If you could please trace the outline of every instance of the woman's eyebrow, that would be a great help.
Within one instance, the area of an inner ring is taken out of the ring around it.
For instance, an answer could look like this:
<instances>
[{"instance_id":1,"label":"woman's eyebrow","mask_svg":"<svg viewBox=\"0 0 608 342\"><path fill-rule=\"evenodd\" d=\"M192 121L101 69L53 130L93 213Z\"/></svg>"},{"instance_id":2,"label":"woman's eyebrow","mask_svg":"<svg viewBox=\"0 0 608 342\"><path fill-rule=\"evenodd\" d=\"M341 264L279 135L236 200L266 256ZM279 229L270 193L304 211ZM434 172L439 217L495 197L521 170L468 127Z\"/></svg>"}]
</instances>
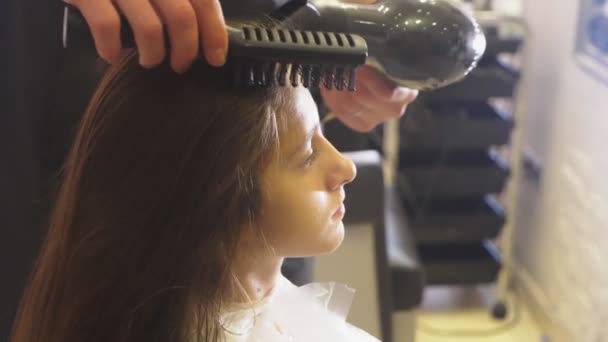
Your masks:
<instances>
[{"instance_id":1,"label":"woman's eyebrow","mask_svg":"<svg viewBox=\"0 0 608 342\"><path fill-rule=\"evenodd\" d=\"M303 140L303 141L298 142L298 143L297 147L292 150L288 155L288 159L292 158L304 149L313 136L320 128L320 126L318 122L312 127L312 129L307 132Z\"/></svg>"}]
</instances>

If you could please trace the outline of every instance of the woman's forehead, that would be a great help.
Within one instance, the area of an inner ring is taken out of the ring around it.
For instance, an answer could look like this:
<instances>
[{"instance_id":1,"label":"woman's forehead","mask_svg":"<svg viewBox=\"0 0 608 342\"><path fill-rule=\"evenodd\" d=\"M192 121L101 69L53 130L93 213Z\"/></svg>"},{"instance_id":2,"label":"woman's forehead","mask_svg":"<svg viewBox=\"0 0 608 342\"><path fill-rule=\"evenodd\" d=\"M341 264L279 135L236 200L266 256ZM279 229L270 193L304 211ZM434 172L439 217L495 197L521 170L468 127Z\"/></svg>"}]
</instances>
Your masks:
<instances>
[{"instance_id":1,"label":"woman's forehead","mask_svg":"<svg viewBox=\"0 0 608 342\"><path fill-rule=\"evenodd\" d=\"M299 87L294 90L294 105L287 113L283 113L283 118L285 121L284 129L281 133L281 150L289 150L294 148L294 145L299 145L304 144L308 133L316 127L319 123L319 118L317 106L307 88Z\"/></svg>"}]
</instances>

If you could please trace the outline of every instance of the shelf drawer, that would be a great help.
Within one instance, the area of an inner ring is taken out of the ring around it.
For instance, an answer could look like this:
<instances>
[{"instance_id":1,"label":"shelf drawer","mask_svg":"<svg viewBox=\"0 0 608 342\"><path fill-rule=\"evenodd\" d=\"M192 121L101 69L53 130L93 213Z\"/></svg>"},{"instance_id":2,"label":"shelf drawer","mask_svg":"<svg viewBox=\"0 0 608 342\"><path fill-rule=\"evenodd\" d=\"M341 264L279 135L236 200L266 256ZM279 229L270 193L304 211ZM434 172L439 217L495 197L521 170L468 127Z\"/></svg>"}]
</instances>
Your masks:
<instances>
[{"instance_id":1,"label":"shelf drawer","mask_svg":"<svg viewBox=\"0 0 608 342\"><path fill-rule=\"evenodd\" d=\"M507 162L501 159L497 154L484 150L446 151L442 157L440 151L411 150L401 151L399 159L398 185L402 194L409 198L418 200L428 197L456 197L480 195L501 192L510 173Z\"/></svg>"},{"instance_id":2,"label":"shelf drawer","mask_svg":"<svg viewBox=\"0 0 608 342\"><path fill-rule=\"evenodd\" d=\"M519 73L515 70L495 59L494 61L486 62L485 65L480 65L461 81L432 91L421 93L420 99L435 103L440 102L444 103L451 102L475 102L484 101L489 98L496 97L512 97L514 90L519 78Z\"/></svg>"},{"instance_id":3,"label":"shelf drawer","mask_svg":"<svg viewBox=\"0 0 608 342\"><path fill-rule=\"evenodd\" d=\"M426 203L413 203L407 200L403 201L404 210L407 217L407 222L416 243L447 243L452 242L461 243L478 241L497 237L506 221L504 209L493 195L483 198L450 198L434 199Z\"/></svg>"},{"instance_id":4,"label":"shelf drawer","mask_svg":"<svg viewBox=\"0 0 608 342\"><path fill-rule=\"evenodd\" d=\"M457 149L486 147L506 144L509 140L513 125L511 114L489 103L484 102L456 105L446 105L442 104L426 105L421 101L413 104L400 124L400 147L404 149L413 148Z\"/></svg>"},{"instance_id":5,"label":"shelf drawer","mask_svg":"<svg viewBox=\"0 0 608 342\"><path fill-rule=\"evenodd\" d=\"M461 284L466 284L489 283L495 281L499 271L501 262L499 254L496 249L490 241L485 241L477 243L455 245L451 244L439 245L418 245L418 251L426 278L426 283L430 285Z\"/></svg>"}]
</instances>

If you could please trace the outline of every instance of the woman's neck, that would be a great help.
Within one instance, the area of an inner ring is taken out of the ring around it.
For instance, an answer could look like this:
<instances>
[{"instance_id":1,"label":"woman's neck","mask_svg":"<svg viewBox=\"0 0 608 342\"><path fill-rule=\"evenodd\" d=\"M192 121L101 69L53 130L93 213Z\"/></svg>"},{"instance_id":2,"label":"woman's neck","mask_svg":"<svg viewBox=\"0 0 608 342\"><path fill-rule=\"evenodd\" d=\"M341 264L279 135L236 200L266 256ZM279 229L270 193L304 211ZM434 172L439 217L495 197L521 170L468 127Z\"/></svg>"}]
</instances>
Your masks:
<instances>
[{"instance_id":1,"label":"woman's neck","mask_svg":"<svg viewBox=\"0 0 608 342\"><path fill-rule=\"evenodd\" d=\"M237 303L258 301L265 297L275 287L281 276L281 268L284 258L274 255L269 249L265 248L260 249L243 247L238 250L233 266L233 271L237 279L239 284L230 289L228 296L228 301Z\"/></svg>"}]
</instances>

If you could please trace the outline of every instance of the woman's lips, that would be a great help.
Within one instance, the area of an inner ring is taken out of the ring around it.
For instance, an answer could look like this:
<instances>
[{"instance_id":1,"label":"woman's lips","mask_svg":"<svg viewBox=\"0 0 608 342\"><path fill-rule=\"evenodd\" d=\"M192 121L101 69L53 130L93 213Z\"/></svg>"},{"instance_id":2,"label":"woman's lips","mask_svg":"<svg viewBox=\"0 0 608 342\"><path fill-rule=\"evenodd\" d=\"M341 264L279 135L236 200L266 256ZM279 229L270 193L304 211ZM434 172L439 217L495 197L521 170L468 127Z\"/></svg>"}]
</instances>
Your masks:
<instances>
[{"instance_id":1,"label":"woman's lips","mask_svg":"<svg viewBox=\"0 0 608 342\"><path fill-rule=\"evenodd\" d=\"M345 213L345 207L343 203L342 203L338 209L336 210L332 216L332 219L336 220L340 220L344 217Z\"/></svg>"}]
</instances>

